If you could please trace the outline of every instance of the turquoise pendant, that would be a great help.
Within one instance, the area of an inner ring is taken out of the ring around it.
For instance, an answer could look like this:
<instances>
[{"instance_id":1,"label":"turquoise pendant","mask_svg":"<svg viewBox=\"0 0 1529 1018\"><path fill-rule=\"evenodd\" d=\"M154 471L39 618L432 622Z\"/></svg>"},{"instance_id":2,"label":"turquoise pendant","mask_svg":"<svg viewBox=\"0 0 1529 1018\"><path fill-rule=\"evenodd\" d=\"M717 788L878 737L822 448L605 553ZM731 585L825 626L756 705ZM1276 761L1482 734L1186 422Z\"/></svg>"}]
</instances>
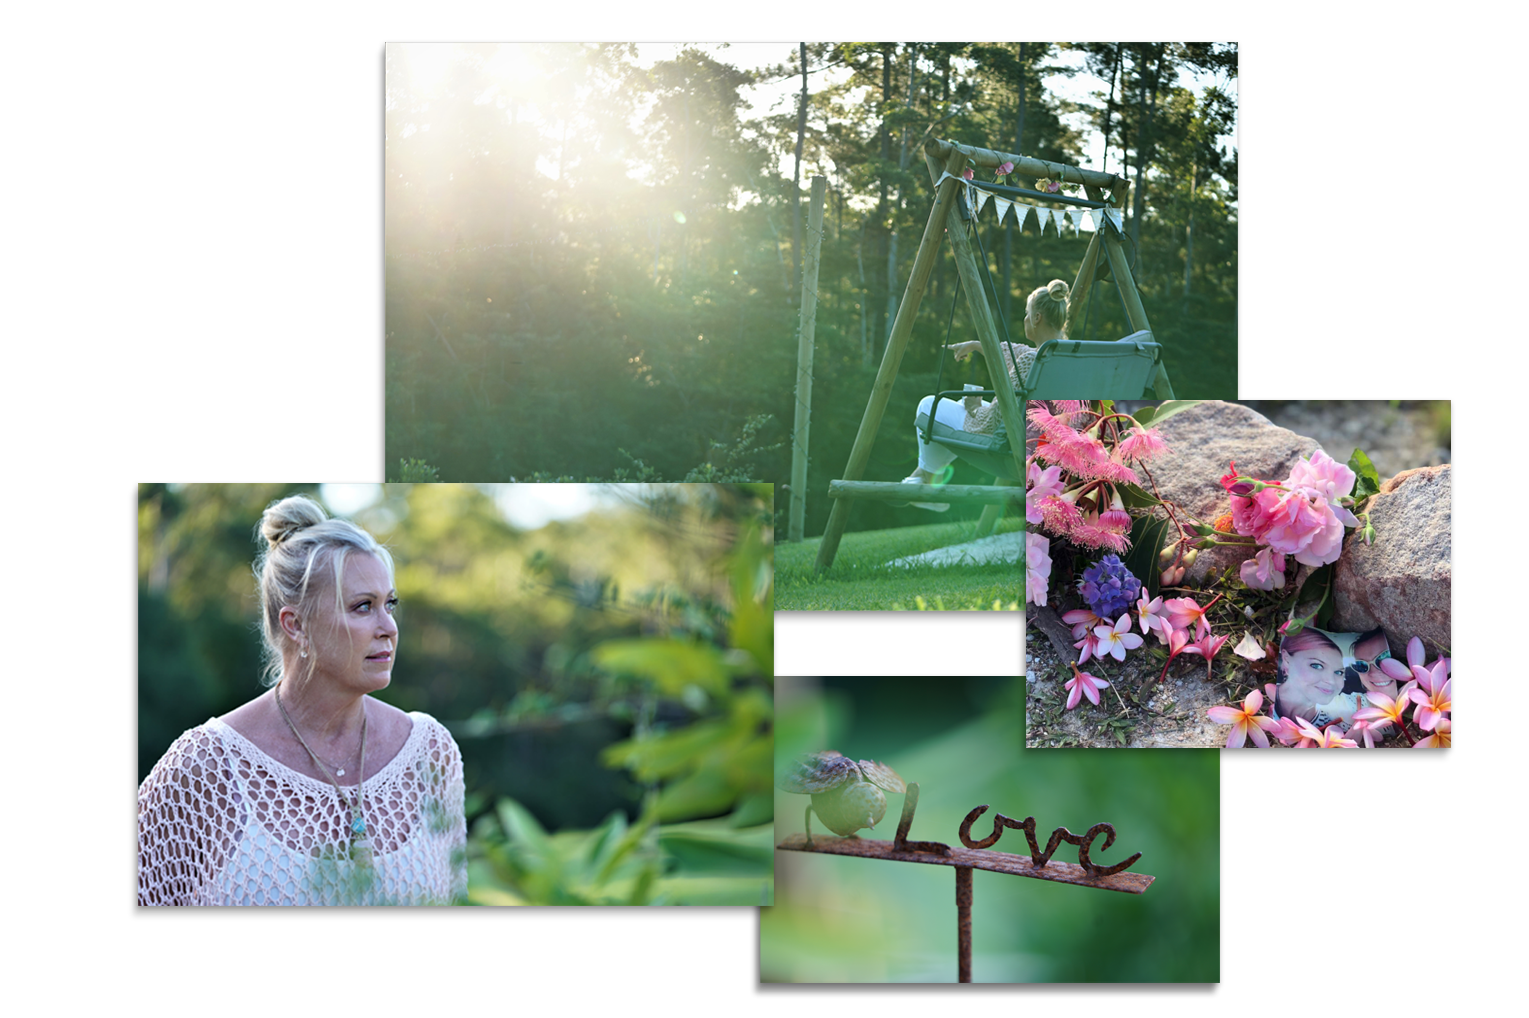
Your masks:
<instances>
[{"instance_id":1,"label":"turquoise pendant","mask_svg":"<svg viewBox=\"0 0 1529 1018\"><path fill-rule=\"evenodd\" d=\"M359 813L354 816L350 826L353 835L360 837L366 833L366 825L363 817Z\"/></svg>"}]
</instances>

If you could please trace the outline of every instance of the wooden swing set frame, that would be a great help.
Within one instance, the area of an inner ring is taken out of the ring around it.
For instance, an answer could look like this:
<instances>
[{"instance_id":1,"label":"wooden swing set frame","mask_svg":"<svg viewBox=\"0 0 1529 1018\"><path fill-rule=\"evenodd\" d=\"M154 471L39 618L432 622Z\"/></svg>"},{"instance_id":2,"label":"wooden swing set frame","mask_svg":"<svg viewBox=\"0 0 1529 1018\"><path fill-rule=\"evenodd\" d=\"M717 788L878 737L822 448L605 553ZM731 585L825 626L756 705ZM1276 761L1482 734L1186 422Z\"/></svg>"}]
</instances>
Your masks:
<instances>
[{"instance_id":1,"label":"wooden swing set frame","mask_svg":"<svg viewBox=\"0 0 1529 1018\"><path fill-rule=\"evenodd\" d=\"M929 140L923 155L937 193L843 477L831 483L829 493L834 501L814 565L818 574L830 569L847 524L850 502L855 499L986 504L978 532L992 529L1005 502L1017 496L1013 487L972 485L941 486L861 481L943 237L949 238L960 282L988 369L994 376L996 397L1014 461L1015 477L1024 478L1024 411L1002 371L998 329L981 280L979 262L963 227L958 184L969 159L978 169L996 170L1003 163L1012 163L1014 174L1081 183L1089 200L1102 203L1107 190L1112 208L1124 209L1129 196L1130 180L1119 175L940 140ZM1150 332L1150 326L1119 238L1113 227L1103 223L1092 235L1071 293L1086 294L1092 285L1101 259L1105 259L1133 330ZM1173 398L1166 371L1159 361L1152 387L1155 398ZM1085 301L1073 300L1066 323L1069 330ZM1076 398L1106 398L1108 393L1077 393Z\"/></svg>"}]
</instances>

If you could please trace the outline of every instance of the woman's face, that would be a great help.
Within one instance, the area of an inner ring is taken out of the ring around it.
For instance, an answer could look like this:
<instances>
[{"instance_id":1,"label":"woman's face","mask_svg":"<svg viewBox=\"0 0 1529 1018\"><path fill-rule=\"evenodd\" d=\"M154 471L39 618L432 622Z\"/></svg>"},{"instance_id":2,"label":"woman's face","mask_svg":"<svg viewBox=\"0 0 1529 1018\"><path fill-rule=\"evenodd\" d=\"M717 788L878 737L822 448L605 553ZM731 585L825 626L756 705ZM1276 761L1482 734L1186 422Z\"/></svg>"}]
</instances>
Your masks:
<instances>
[{"instance_id":1,"label":"woman's face","mask_svg":"<svg viewBox=\"0 0 1529 1018\"><path fill-rule=\"evenodd\" d=\"M359 685L368 691L384 688L389 684L396 651L398 628L393 616L398 601L385 564L373 554L353 553L347 557L343 571L339 603L330 590L317 596L312 622L308 627L309 653L314 674L348 686Z\"/></svg>"},{"instance_id":2,"label":"woman's face","mask_svg":"<svg viewBox=\"0 0 1529 1018\"><path fill-rule=\"evenodd\" d=\"M1033 297L1027 300L1025 315L1023 321L1024 333L1027 339L1034 343L1036 342L1035 330L1037 325L1033 311L1035 301Z\"/></svg>"},{"instance_id":3,"label":"woman's face","mask_svg":"<svg viewBox=\"0 0 1529 1018\"><path fill-rule=\"evenodd\" d=\"M1281 653L1281 660L1285 670L1286 679L1280 690L1280 699L1289 701L1294 709L1328 703L1341 691L1344 680L1343 656L1336 648L1323 646L1299 651L1293 654Z\"/></svg>"}]
</instances>

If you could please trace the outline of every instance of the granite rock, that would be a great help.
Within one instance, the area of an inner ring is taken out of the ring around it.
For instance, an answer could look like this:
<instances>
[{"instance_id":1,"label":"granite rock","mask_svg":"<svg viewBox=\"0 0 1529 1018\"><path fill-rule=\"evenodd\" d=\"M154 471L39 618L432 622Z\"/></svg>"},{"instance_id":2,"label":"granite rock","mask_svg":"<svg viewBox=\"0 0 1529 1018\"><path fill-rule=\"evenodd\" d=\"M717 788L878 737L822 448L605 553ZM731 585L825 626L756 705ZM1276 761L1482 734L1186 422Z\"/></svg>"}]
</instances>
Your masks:
<instances>
[{"instance_id":1,"label":"granite rock","mask_svg":"<svg viewBox=\"0 0 1529 1018\"><path fill-rule=\"evenodd\" d=\"M1359 632L1380 626L1385 629L1394 654L1400 655L1410 637L1419 636L1428 647L1430 657L1451 646L1452 469L1448 464L1405 471L1382 483L1380 492L1370 503L1369 517L1377 533L1376 541L1367 547L1354 532L1349 535L1335 573L1335 610L1332 629Z\"/></svg>"}]
</instances>

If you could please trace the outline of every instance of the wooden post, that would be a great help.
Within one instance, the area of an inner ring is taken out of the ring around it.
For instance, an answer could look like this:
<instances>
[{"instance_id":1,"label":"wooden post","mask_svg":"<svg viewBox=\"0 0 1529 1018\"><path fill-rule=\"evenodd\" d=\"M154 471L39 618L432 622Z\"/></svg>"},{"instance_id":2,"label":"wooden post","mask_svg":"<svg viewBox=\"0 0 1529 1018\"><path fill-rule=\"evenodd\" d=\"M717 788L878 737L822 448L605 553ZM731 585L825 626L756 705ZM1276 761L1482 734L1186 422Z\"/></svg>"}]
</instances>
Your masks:
<instances>
[{"instance_id":1,"label":"wooden post","mask_svg":"<svg viewBox=\"0 0 1529 1018\"><path fill-rule=\"evenodd\" d=\"M964 230L957 205L953 201L947 209L947 231L969 308L1009 438L1010 452L1015 464L1016 477L1025 478L1024 449L1024 418L1006 371L1000 348L993 311L988 305L976 258Z\"/></svg>"},{"instance_id":2,"label":"wooden post","mask_svg":"<svg viewBox=\"0 0 1529 1018\"><path fill-rule=\"evenodd\" d=\"M1096 220L1096 228L1090 240L1071 291L1071 300L1063 332L1069 334L1080 310L1087 302L1079 296L1086 294L1093 284L1096 268L1101 252L1101 237L1104 225ZM1102 189L1087 185L1085 189L1089 198L1097 201L1102 199Z\"/></svg>"},{"instance_id":3,"label":"wooden post","mask_svg":"<svg viewBox=\"0 0 1529 1018\"><path fill-rule=\"evenodd\" d=\"M1105 231L1102 242L1110 263L1113 276L1129 317L1133 330L1150 330L1150 325L1119 240L1113 232ZM1153 384L1154 397L1161 399L1174 398L1165 367L1160 360ZM1115 207L1123 209L1129 193L1128 182L1115 196Z\"/></svg>"},{"instance_id":4,"label":"wooden post","mask_svg":"<svg viewBox=\"0 0 1529 1018\"><path fill-rule=\"evenodd\" d=\"M844 480L859 480L864 472L904 352L945 230L947 213L956 199L956 179L946 179L937 188L935 203L915 257L912 271L864 414L844 474ZM851 500L837 500L832 508L815 563L815 570L820 573L830 568L847 524ZM947 163L947 171L958 179L965 159L959 152L952 152Z\"/></svg>"},{"instance_id":5,"label":"wooden post","mask_svg":"<svg viewBox=\"0 0 1529 1018\"><path fill-rule=\"evenodd\" d=\"M817 296L826 178L815 175L812 180L807 244L802 279L795 416L794 420L789 519L787 540L797 542L803 540L807 479L811 397Z\"/></svg>"}]
</instances>

